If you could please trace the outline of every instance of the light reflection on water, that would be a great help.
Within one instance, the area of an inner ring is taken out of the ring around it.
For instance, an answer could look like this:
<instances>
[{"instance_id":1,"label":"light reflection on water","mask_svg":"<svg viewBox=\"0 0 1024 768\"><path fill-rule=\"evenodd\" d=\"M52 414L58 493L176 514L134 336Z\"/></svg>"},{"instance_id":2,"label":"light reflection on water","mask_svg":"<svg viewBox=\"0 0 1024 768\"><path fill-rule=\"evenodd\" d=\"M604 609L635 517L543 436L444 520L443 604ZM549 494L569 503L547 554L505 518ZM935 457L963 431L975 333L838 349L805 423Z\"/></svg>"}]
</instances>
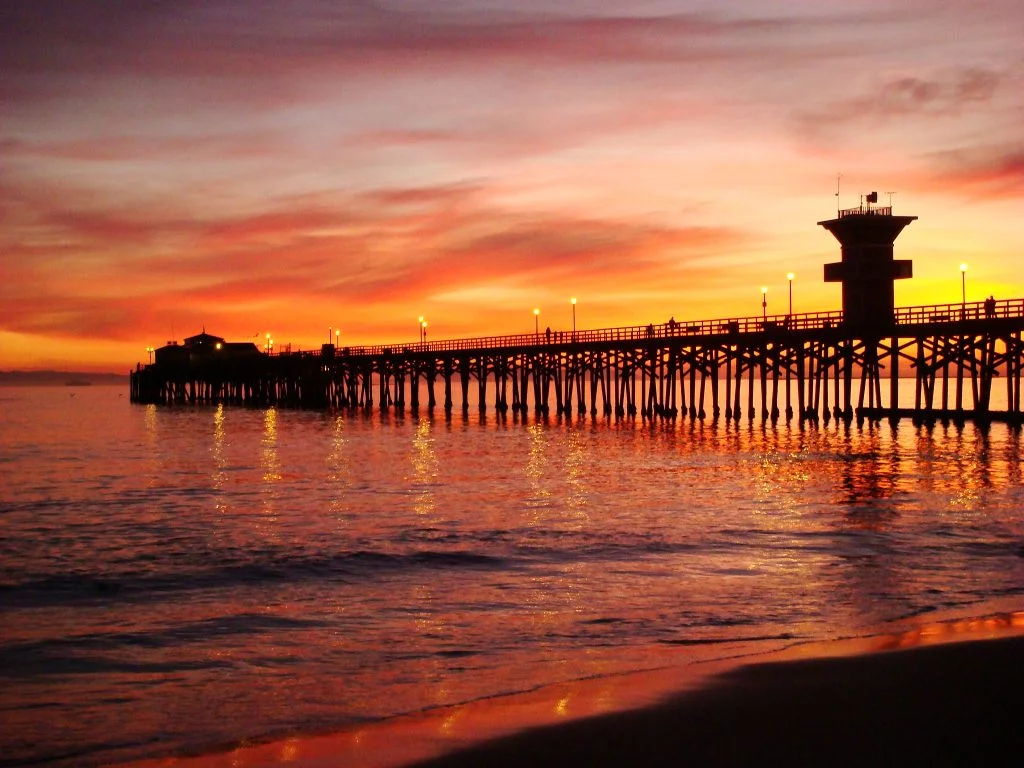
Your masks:
<instances>
[{"instance_id":1,"label":"light reflection on water","mask_svg":"<svg viewBox=\"0 0 1024 768\"><path fill-rule=\"evenodd\" d=\"M432 519L436 511L433 487L438 476L438 460L433 447L432 427L429 420L419 420L415 427L415 434L413 439L412 474L409 480L416 494L414 513L428 519Z\"/></svg>"},{"instance_id":2,"label":"light reflection on water","mask_svg":"<svg viewBox=\"0 0 1024 768\"><path fill-rule=\"evenodd\" d=\"M519 421L487 415L318 413L277 409L133 407L99 386L68 404L53 390L15 390L0 401L0 565L3 697L0 706L9 733L43 733L30 705L77 726L39 740L37 749L83 749L104 757L141 753L155 733L181 749L283 730L315 729L591 675L687 660L697 649L746 638L824 638L862 633L886 621L1021 593L1024 577L1020 433L1003 426L817 425L608 422L575 418ZM3 754L37 758L26 742L0 743Z\"/></svg>"}]
</instances>

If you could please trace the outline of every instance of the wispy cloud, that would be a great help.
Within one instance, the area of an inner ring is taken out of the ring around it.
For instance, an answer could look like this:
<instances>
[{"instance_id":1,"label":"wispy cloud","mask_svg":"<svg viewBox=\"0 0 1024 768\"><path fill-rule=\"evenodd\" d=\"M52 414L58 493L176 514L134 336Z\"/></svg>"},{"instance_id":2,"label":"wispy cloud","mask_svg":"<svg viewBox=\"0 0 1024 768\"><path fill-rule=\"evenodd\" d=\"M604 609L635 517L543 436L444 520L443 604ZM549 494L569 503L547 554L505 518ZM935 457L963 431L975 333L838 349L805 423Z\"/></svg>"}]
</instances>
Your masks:
<instances>
[{"instance_id":1,"label":"wispy cloud","mask_svg":"<svg viewBox=\"0 0 1024 768\"><path fill-rule=\"evenodd\" d=\"M889 3L652 0L613 8L598 0L354 1L40 0L3 5L0 22L0 332L125 341L197 322L243 338L265 324L296 338L344 312L346 328L368 339L386 338L425 310L448 318L443 327L477 334L523 318L521 303L559 305L576 292L587 297L588 322L631 322L648 312L679 315L680 302L715 313L743 310L766 275L818 271L831 246L812 225L829 213L835 171L901 190L901 203L915 195L940 198L954 219L959 199L974 199L970 225L984 230L987 214L1008 228L1004 206L1022 196L1020 122L1024 107L1020 38L1024 7L1014 0L917 6ZM800 289L806 307L835 298L808 283ZM993 245L993 261L1011 258Z\"/></svg>"},{"instance_id":2,"label":"wispy cloud","mask_svg":"<svg viewBox=\"0 0 1024 768\"><path fill-rule=\"evenodd\" d=\"M938 153L931 158L935 169L922 183L922 188L960 192L969 196L999 199L1024 197L1024 143L994 147L990 146Z\"/></svg>"},{"instance_id":3,"label":"wispy cloud","mask_svg":"<svg viewBox=\"0 0 1024 768\"><path fill-rule=\"evenodd\" d=\"M37 251L31 271L10 275L19 285L35 285L35 298L8 302L0 313L0 323L11 330L98 333L117 338L151 314L156 305L190 307L198 314L226 319L257 307L282 310L293 303L337 302L370 305L406 304L496 284L567 291L573 286L621 283L655 286L687 260L741 244L747 235L738 230L697 226L644 226L634 222L505 211L487 206L472 188L390 188L340 201L339 208L289 206L281 210L193 225L196 248L192 254L156 255L141 259L91 263L89 287L64 269L66 254ZM108 241L146 242L160 226L78 213L48 220L79 240L78 253L98 253ZM235 317L229 324L251 325L254 319Z\"/></svg>"},{"instance_id":4,"label":"wispy cloud","mask_svg":"<svg viewBox=\"0 0 1024 768\"><path fill-rule=\"evenodd\" d=\"M930 78L907 76L877 82L867 92L853 98L837 101L804 115L803 120L810 130L827 130L838 128L860 129L872 123L910 117L931 118L937 116L959 115L991 101L1001 80L1000 73L990 70L967 68Z\"/></svg>"}]
</instances>

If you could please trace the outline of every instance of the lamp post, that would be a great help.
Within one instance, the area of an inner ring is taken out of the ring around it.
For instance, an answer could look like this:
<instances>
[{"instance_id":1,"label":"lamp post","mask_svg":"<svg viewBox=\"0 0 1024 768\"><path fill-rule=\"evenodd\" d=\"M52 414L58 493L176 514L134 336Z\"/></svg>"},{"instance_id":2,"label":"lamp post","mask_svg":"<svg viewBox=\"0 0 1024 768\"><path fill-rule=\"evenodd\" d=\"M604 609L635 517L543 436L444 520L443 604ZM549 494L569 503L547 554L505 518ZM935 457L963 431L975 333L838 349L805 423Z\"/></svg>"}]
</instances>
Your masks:
<instances>
[{"instance_id":1,"label":"lamp post","mask_svg":"<svg viewBox=\"0 0 1024 768\"><path fill-rule=\"evenodd\" d=\"M577 300L574 296L570 300L572 306L573 326L573 333L575 336L576 328L576 308Z\"/></svg>"},{"instance_id":2,"label":"lamp post","mask_svg":"<svg viewBox=\"0 0 1024 768\"><path fill-rule=\"evenodd\" d=\"M426 343L427 333L427 326L428 324L425 320L421 322L422 342Z\"/></svg>"},{"instance_id":3,"label":"lamp post","mask_svg":"<svg viewBox=\"0 0 1024 768\"><path fill-rule=\"evenodd\" d=\"M269 332L265 334L265 353L269 354L271 346L271 335Z\"/></svg>"},{"instance_id":4,"label":"lamp post","mask_svg":"<svg viewBox=\"0 0 1024 768\"><path fill-rule=\"evenodd\" d=\"M962 279L962 308L966 303L966 272L969 266L965 263L961 263L960 268Z\"/></svg>"},{"instance_id":5,"label":"lamp post","mask_svg":"<svg viewBox=\"0 0 1024 768\"><path fill-rule=\"evenodd\" d=\"M763 286L761 287L762 294L762 299L763 317L766 321L767 295L767 287Z\"/></svg>"},{"instance_id":6,"label":"lamp post","mask_svg":"<svg viewBox=\"0 0 1024 768\"><path fill-rule=\"evenodd\" d=\"M535 317L535 335L539 335L539 315L540 311L539 308L534 308L533 313Z\"/></svg>"},{"instance_id":7,"label":"lamp post","mask_svg":"<svg viewBox=\"0 0 1024 768\"><path fill-rule=\"evenodd\" d=\"M340 343L340 329L336 329L334 330L335 338L335 347L338 347Z\"/></svg>"},{"instance_id":8,"label":"lamp post","mask_svg":"<svg viewBox=\"0 0 1024 768\"><path fill-rule=\"evenodd\" d=\"M793 280L795 276L793 272L788 272L787 276L789 287L789 313L791 316L793 312L792 301L792 288Z\"/></svg>"},{"instance_id":9,"label":"lamp post","mask_svg":"<svg viewBox=\"0 0 1024 768\"><path fill-rule=\"evenodd\" d=\"M418 326L419 340L422 344L423 338L423 329L425 325L425 321L424 316L418 316Z\"/></svg>"},{"instance_id":10,"label":"lamp post","mask_svg":"<svg viewBox=\"0 0 1024 768\"><path fill-rule=\"evenodd\" d=\"M154 347L148 346L147 345L146 350L149 356L149 363L152 364L153 360Z\"/></svg>"}]
</instances>

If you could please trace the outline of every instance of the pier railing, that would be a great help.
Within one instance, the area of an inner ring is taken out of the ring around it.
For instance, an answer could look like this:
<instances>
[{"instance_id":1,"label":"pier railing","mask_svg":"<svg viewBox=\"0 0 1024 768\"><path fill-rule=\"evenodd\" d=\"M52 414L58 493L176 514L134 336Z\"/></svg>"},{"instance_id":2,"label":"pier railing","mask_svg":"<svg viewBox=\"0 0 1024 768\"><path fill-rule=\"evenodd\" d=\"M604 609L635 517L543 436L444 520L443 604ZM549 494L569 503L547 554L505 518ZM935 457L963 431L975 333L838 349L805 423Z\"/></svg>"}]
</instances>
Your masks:
<instances>
[{"instance_id":1,"label":"pier railing","mask_svg":"<svg viewBox=\"0 0 1024 768\"><path fill-rule=\"evenodd\" d=\"M888 216L892 215L892 210L891 206L876 207L872 208L869 203L866 207L863 203L860 207L844 209L838 211L838 218L842 218L854 215L881 216Z\"/></svg>"},{"instance_id":2,"label":"pier railing","mask_svg":"<svg viewBox=\"0 0 1024 768\"><path fill-rule=\"evenodd\" d=\"M897 308L895 314L897 326L942 322L999 318L1017 318L1024 317L1024 299L1013 299L988 302L962 302L901 308Z\"/></svg>"},{"instance_id":3,"label":"pier railing","mask_svg":"<svg viewBox=\"0 0 1024 768\"><path fill-rule=\"evenodd\" d=\"M791 330L835 327L843 319L841 311L785 315L730 318L684 322L670 321L665 323L597 329L556 331L494 336L486 336L421 342L343 347L335 354L362 355L377 355L391 353L429 352L453 352L482 349L496 349L533 348L541 345L586 344L606 342L639 341L677 337L751 333L784 328ZM295 354L320 355L319 351Z\"/></svg>"},{"instance_id":4,"label":"pier railing","mask_svg":"<svg viewBox=\"0 0 1024 768\"><path fill-rule=\"evenodd\" d=\"M732 317L694 321L673 321L634 326L487 336L391 344L349 346L338 349L334 354L360 356L367 355L458 352L470 350L533 348L543 345L586 344L688 337L760 333L780 330L799 331L838 328L844 318L841 310L787 315ZM1024 298L992 302L970 302L927 305L899 308L895 312L895 328L935 323L952 323L963 320L1024 317ZM283 355L319 356L321 351L279 353Z\"/></svg>"}]
</instances>

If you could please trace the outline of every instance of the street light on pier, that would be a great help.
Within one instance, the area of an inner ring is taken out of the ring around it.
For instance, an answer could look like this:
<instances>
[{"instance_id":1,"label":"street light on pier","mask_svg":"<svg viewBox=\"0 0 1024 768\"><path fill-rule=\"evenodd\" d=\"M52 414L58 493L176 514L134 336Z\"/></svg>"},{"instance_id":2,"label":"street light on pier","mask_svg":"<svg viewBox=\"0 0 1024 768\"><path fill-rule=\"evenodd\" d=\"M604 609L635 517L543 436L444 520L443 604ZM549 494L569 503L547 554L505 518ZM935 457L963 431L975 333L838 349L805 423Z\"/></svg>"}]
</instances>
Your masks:
<instances>
[{"instance_id":1,"label":"street light on pier","mask_svg":"<svg viewBox=\"0 0 1024 768\"><path fill-rule=\"evenodd\" d=\"M328 343L329 345L332 341L333 337L333 326L329 326L328 335Z\"/></svg>"},{"instance_id":2,"label":"street light on pier","mask_svg":"<svg viewBox=\"0 0 1024 768\"><path fill-rule=\"evenodd\" d=\"M418 326L419 340L421 344L424 339L424 329L426 324L424 316L418 316Z\"/></svg>"},{"instance_id":3,"label":"street light on pier","mask_svg":"<svg viewBox=\"0 0 1024 768\"><path fill-rule=\"evenodd\" d=\"M427 337L427 328L428 324L425 320L421 322L422 340L425 344Z\"/></svg>"},{"instance_id":4,"label":"street light on pier","mask_svg":"<svg viewBox=\"0 0 1024 768\"><path fill-rule=\"evenodd\" d=\"M788 272L787 276L789 287L789 315L792 315L793 311L792 300L792 288L793 280L795 276L793 272Z\"/></svg>"},{"instance_id":5,"label":"street light on pier","mask_svg":"<svg viewBox=\"0 0 1024 768\"><path fill-rule=\"evenodd\" d=\"M762 294L762 299L763 317L766 321L767 295L767 287L762 286L761 290Z\"/></svg>"},{"instance_id":6,"label":"street light on pier","mask_svg":"<svg viewBox=\"0 0 1024 768\"><path fill-rule=\"evenodd\" d=\"M965 263L961 263L960 268L962 279L962 308L964 308L966 303L966 272L969 266Z\"/></svg>"},{"instance_id":7,"label":"street light on pier","mask_svg":"<svg viewBox=\"0 0 1024 768\"><path fill-rule=\"evenodd\" d=\"M265 353L269 354L271 346L271 335L269 332L265 334Z\"/></svg>"},{"instance_id":8,"label":"street light on pier","mask_svg":"<svg viewBox=\"0 0 1024 768\"><path fill-rule=\"evenodd\" d=\"M148 346L147 345L146 350L149 356L149 363L152 364L153 360L154 347Z\"/></svg>"},{"instance_id":9,"label":"street light on pier","mask_svg":"<svg viewBox=\"0 0 1024 768\"><path fill-rule=\"evenodd\" d=\"M576 328L576 310L577 298L573 297L569 300L572 306L573 326L573 333L575 336Z\"/></svg>"},{"instance_id":10,"label":"street light on pier","mask_svg":"<svg viewBox=\"0 0 1024 768\"><path fill-rule=\"evenodd\" d=\"M339 346L340 342L340 329L336 329L334 330L335 338L335 347Z\"/></svg>"},{"instance_id":11,"label":"street light on pier","mask_svg":"<svg viewBox=\"0 0 1024 768\"><path fill-rule=\"evenodd\" d=\"M539 335L539 314L540 312L539 308L534 308L533 313L535 317L535 335Z\"/></svg>"}]
</instances>

